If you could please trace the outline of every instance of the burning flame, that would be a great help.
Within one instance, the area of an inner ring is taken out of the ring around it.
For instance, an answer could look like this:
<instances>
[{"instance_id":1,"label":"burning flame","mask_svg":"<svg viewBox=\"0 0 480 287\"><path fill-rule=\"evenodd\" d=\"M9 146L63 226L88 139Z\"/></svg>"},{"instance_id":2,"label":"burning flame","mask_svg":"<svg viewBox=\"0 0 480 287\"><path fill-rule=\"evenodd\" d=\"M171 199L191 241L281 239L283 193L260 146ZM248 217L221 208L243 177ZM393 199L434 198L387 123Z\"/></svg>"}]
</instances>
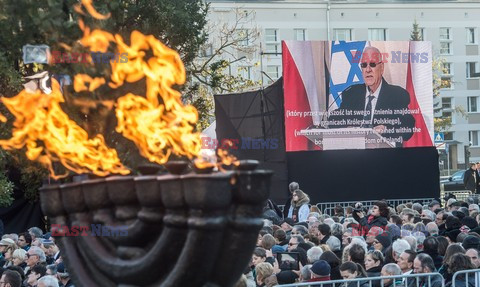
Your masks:
<instances>
[{"instance_id":1,"label":"burning flame","mask_svg":"<svg viewBox=\"0 0 480 287\"><path fill-rule=\"evenodd\" d=\"M233 141L227 140L222 143L226 149L219 148L217 151L217 157L212 150L213 154L209 153L208 150L202 150L199 156L194 162L195 167L199 169L204 169L213 167L217 167L217 169L223 171L224 169L221 165L228 166L232 165L238 166L240 163L235 156L229 153L227 149L234 147L233 146Z\"/></svg>"},{"instance_id":2,"label":"burning flame","mask_svg":"<svg viewBox=\"0 0 480 287\"><path fill-rule=\"evenodd\" d=\"M12 113L15 117L11 138L7 140L0 140L0 146L5 149L16 149L27 148L26 155L31 160L37 160L49 169L52 177L57 178L64 176L55 174L53 167L53 162L60 162L67 168L78 173L92 172L100 176L104 176L113 173L128 174L129 170L122 165L115 150L107 147L103 136L97 135L89 140L87 132L80 127L73 121L69 119L67 114L61 108L60 103L64 101L59 84L56 80L52 78L52 92L47 95L38 90L34 93L30 93L25 90L21 91L18 95L12 98L1 98L2 102Z\"/></svg>"},{"instance_id":3,"label":"burning flame","mask_svg":"<svg viewBox=\"0 0 480 287\"><path fill-rule=\"evenodd\" d=\"M178 53L164 45L152 35L145 35L138 31L132 31L130 38L130 45L126 44L119 34L114 35L98 29L92 31L80 21L80 26L84 33L81 44L93 51L106 52L111 43L116 44L118 53L127 55L128 61L124 63L118 62L110 63L112 70L109 86L114 89L122 86L126 82L131 83L146 79L146 98L131 92L119 98L116 105L117 126L115 130L134 142L139 149L142 156L146 157L149 161L161 164L167 162L171 153L191 159L199 154L201 147L200 134L193 132L198 115L194 106L182 105L181 94L171 86L178 84L183 84L185 80L185 69ZM93 90L103 83L98 78L92 79L84 74L75 78L75 91ZM83 6L90 7L90 1L82 1ZM147 51L151 51L152 56L147 59ZM86 8L92 16L97 15ZM89 82L89 89L85 84Z\"/></svg>"}]
</instances>

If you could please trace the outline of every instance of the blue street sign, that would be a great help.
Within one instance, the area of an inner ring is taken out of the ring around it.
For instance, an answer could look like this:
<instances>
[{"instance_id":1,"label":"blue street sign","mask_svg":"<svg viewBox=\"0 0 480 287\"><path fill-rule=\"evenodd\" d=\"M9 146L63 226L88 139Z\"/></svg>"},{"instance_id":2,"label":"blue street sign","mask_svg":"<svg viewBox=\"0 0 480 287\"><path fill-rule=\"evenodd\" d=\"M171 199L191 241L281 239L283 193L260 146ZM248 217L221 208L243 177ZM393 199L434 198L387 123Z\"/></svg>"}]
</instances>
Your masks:
<instances>
[{"instance_id":1,"label":"blue street sign","mask_svg":"<svg viewBox=\"0 0 480 287\"><path fill-rule=\"evenodd\" d=\"M437 143L443 143L444 141L444 133L434 133L434 142Z\"/></svg>"}]
</instances>

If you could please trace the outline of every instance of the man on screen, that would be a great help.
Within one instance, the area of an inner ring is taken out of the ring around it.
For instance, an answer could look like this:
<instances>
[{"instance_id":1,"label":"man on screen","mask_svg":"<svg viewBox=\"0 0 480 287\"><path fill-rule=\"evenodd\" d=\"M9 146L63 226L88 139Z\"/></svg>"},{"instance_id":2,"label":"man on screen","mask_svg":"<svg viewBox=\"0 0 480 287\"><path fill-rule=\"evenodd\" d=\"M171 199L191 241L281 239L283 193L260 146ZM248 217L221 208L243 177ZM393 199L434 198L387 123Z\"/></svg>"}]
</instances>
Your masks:
<instances>
[{"instance_id":1,"label":"man on screen","mask_svg":"<svg viewBox=\"0 0 480 287\"><path fill-rule=\"evenodd\" d=\"M360 62L364 84L355 84L345 89L342 93L342 102L339 109L330 112L328 120L329 128L342 128L351 127L372 128L378 133L388 140L395 143L397 147L401 147L404 142L412 137L415 121L408 108L410 101L410 96L408 92L401 87L389 84L383 77L384 67L385 63L382 60L382 55L378 49L374 47L366 47L363 52Z\"/></svg>"}]
</instances>

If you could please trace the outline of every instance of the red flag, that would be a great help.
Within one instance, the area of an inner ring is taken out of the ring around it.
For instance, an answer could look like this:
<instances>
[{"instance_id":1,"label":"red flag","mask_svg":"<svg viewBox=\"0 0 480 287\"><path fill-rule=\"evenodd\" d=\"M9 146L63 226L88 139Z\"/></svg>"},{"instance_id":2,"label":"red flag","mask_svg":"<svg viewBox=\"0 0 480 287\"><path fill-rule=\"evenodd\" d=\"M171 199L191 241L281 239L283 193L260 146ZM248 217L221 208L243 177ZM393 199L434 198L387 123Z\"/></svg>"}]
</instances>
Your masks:
<instances>
[{"instance_id":1,"label":"red flag","mask_svg":"<svg viewBox=\"0 0 480 287\"><path fill-rule=\"evenodd\" d=\"M306 91L302 79L295 62L291 54L287 45L283 41L282 46L283 56L284 95L285 121L285 127L286 151L293 151L310 150L309 145L312 145L306 136L296 136L295 133L305 129L313 124L311 117L292 116L289 120L290 114L288 113L297 112L309 111L310 109Z\"/></svg>"},{"instance_id":2,"label":"red flag","mask_svg":"<svg viewBox=\"0 0 480 287\"><path fill-rule=\"evenodd\" d=\"M424 119L422 113L421 109L418 103L416 98L415 91L412 78L411 64L410 57L409 58L407 73L406 89L410 96L410 102L409 106L410 111L418 111L412 114L415 120L415 125L416 131L409 140L403 143L403 147L413 147L432 146L432 141Z\"/></svg>"}]
</instances>

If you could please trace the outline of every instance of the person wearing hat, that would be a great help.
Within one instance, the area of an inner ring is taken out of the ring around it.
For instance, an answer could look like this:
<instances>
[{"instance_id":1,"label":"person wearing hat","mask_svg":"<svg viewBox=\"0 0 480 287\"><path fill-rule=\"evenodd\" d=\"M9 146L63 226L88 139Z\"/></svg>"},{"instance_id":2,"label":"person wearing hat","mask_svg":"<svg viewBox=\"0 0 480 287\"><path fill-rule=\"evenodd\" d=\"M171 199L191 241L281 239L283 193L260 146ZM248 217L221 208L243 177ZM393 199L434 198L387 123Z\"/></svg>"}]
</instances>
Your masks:
<instances>
[{"instance_id":1,"label":"person wearing hat","mask_svg":"<svg viewBox=\"0 0 480 287\"><path fill-rule=\"evenodd\" d=\"M456 243L457 241L457 236L462 232L458 229L454 229L446 232L446 237L449 242L449 244Z\"/></svg>"},{"instance_id":2,"label":"person wearing hat","mask_svg":"<svg viewBox=\"0 0 480 287\"><path fill-rule=\"evenodd\" d=\"M291 270L283 270L276 274L276 277L278 284L282 285L283 284L288 284L295 283L296 279L300 277L297 274Z\"/></svg>"},{"instance_id":3,"label":"person wearing hat","mask_svg":"<svg viewBox=\"0 0 480 287\"><path fill-rule=\"evenodd\" d=\"M17 246L13 240L9 238L4 238L0 240L0 252L3 253L4 253L6 248L9 246L15 246L13 247L17 248Z\"/></svg>"},{"instance_id":4,"label":"person wearing hat","mask_svg":"<svg viewBox=\"0 0 480 287\"><path fill-rule=\"evenodd\" d=\"M480 238L472 235L468 235L463 241L462 243L462 247L466 250L471 249L469 248L474 248L478 250L480 249Z\"/></svg>"},{"instance_id":5,"label":"person wearing hat","mask_svg":"<svg viewBox=\"0 0 480 287\"><path fill-rule=\"evenodd\" d=\"M12 239L8 238L5 238L0 240L0 267L3 267L7 262L7 261L3 254L4 254L9 246L15 247L13 248L16 249L17 247L15 243Z\"/></svg>"},{"instance_id":6,"label":"person wearing hat","mask_svg":"<svg viewBox=\"0 0 480 287\"><path fill-rule=\"evenodd\" d=\"M284 230L287 234L288 236L291 233L292 229L295 224L295 223L292 218L285 218L285 219L279 222L279 226L280 226L282 230Z\"/></svg>"},{"instance_id":7,"label":"person wearing hat","mask_svg":"<svg viewBox=\"0 0 480 287\"><path fill-rule=\"evenodd\" d=\"M376 236L374 241L373 244L374 249L382 252L383 254L387 248L392 244L392 238L389 232L383 232L383 233Z\"/></svg>"},{"instance_id":8,"label":"person wearing hat","mask_svg":"<svg viewBox=\"0 0 480 287\"><path fill-rule=\"evenodd\" d=\"M306 282L316 282L327 281L331 280L330 277L331 266L324 260L318 260L312 265L310 270L311 272L311 279Z\"/></svg>"}]
</instances>

